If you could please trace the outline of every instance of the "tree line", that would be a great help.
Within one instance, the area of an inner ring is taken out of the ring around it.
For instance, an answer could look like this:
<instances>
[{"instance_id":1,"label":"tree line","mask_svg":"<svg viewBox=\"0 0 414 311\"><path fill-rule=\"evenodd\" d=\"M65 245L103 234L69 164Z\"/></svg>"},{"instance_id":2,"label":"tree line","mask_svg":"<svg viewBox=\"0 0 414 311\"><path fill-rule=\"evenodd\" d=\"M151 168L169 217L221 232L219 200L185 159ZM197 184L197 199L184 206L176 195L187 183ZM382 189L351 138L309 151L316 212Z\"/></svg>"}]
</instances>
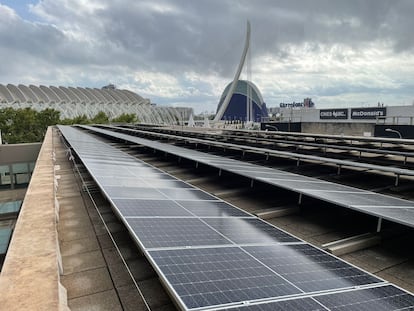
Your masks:
<instances>
[{"instance_id":1,"label":"tree line","mask_svg":"<svg viewBox=\"0 0 414 311\"><path fill-rule=\"evenodd\" d=\"M135 123L139 121L135 114L124 114L112 119L104 112L98 112L94 117L89 118L85 115L81 115L74 118L67 118L61 119L60 112L54 109L49 108L41 111L37 111L31 108L22 108L18 109L8 108L0 109L0 125L1 135L3 143L14 144L19 143L42 142L48 126L59 124L67 125L78 124L96 124L119 123Z\"/></svg>"}]
</instances>

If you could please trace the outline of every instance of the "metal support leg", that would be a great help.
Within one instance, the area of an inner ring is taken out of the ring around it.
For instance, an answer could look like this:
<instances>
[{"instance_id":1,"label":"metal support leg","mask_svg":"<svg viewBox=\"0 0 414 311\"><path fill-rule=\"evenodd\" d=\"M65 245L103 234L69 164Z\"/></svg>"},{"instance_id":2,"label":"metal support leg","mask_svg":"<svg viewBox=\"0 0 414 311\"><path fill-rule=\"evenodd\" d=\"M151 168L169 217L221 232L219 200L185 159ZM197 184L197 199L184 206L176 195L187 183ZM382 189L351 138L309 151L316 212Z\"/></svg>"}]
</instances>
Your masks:
<instances>
[{"instance_id":1,"label":"metal support leg","mask_svg":"<svg viewBox=\"0 0 414 311\"><path fill-rule=\"evenodd\" d=\"M381 230L382 222L382 218L378 218L377 227L377 232L380 232Z\"/></svg>"},{"instance_id":2,"label":"metal support leg","mask_svg":"<svg viewBox=\"0 0 414 311\"><path fill-rule=\"evenodd\" d=\"M341 174L341 165L338 166L337 175L339 175Z\"/></svg>"},{"instance_id":3,"label":"metal support leg","mask_svg":"<svg viewBox=\"0 0 414 311\"><path fill-rule=\"evenodd\" d=\"M219 168L219 174L217 175L221 176L222 172L221 168L220 170Z\"/></svg>"},{"instance_id":4,"label":"metal support leg","mask_svg":"<svg viewBox=\"0 0 414 311\"><path fill-rule=\"evenodd\" d=\"M266 156L266 161L270 160L269 159L269 153L267 153Z\"/></svg>"},{"instance_id":5,"label":"metal support leg","mask_svg":"<svg viewBox=\"0 0 414 311\"><path fill-rule=\"evenodd\" d=\"M303 194L301 192L299 195L298 204L300 205L302 202L302 198Z\"/></svg>"},{"instance_id":6,"label":"metal support leg","mask_svg":"<svg viewBox=\"0 0 414 311\"><path fill-rule=\"evenodd\" d=\"M252 178L251 180L250 186L252 189L254 185L254 181Z\"/></svg>"},{"instance_id":7,"label":"metal support leg","mask_svg":"<svg viewBox=\"0 0 414 311\"><path fill-rule=\"evenodd\" d=\"M197 169L199 165L199 162L196 162L196 167L195 165L196 169Z\"/></svg>"},{"instance_id":8,"label":"metal support leg","mask_svg":"<svg viewBox=\"0 0 414 311\"><path fill-rule=\"evenodd\" d=\"M299 166L300 164L300 159L298 157L296 165Z\"/></svg>"},{"instance_id":9,"label":"metal support leg","mask_svg":"<svg viewBox=\"0 0 414 311\"><path fill-rule=\"evenodd\" d=\"M399 184L399 179L400 175L398 174L396 174L395 186L397 187Z\"/></svg>"}]
</instances>

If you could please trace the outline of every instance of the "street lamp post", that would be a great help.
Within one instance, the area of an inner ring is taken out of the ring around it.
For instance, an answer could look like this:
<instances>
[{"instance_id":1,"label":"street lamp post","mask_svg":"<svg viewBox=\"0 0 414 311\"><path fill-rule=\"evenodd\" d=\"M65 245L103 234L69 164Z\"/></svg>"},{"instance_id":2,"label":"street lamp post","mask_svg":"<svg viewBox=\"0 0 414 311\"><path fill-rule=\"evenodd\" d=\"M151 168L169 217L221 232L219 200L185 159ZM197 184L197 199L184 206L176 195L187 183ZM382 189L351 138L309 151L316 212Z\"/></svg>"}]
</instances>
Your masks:
<instances>
[{"instance_id":1,"label":"street lamp post","mask_svg":"<svg viewBox=\"0 0 414 311\"><path fill-rule=\"evenodd\" d=\"M398 138L402 139L402 136L400 132L396 130L389 128L385 129L386 132L391 132L395 133L400 137Z\"/></svg>"}]
</instances>

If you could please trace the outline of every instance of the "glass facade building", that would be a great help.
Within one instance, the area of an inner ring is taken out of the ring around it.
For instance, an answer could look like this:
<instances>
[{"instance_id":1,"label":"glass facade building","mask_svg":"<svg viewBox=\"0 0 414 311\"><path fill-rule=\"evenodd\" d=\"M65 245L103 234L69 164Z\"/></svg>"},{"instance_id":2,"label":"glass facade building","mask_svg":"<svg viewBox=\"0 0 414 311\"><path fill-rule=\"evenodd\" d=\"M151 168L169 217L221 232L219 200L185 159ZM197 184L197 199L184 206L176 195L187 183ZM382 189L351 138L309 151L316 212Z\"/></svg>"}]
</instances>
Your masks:
<instances>
[{"instance_id":1,"label":"glass facade building","mask_svg":"<svg viewBox=\"0 0 414 311\"><path fill-rule=\"evenodd\" d=\"M248 103L251 98L252 107L251 111L252 111L251 119L256 122L260 122L263 117L268 117L268 113L267 109L260 92L256 85L249 81L243 80L239 80L237 84L236 88L228 105L221 119L224 120L235 120L246 121L247 117L247 111ZM217 113L222 105L231 86L231 83L226 86L226 87L220 99L219 104L217 108Z\"/></svg>"}]
</instances>

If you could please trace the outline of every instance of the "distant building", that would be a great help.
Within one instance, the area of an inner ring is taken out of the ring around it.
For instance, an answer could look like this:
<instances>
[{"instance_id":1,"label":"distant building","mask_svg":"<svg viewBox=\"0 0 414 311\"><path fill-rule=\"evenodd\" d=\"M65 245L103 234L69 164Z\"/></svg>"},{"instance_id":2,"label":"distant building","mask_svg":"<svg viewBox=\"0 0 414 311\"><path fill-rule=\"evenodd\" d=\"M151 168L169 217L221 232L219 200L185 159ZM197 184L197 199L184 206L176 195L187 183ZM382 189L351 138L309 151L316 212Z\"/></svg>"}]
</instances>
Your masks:
<instances>
[{"instance_id":1,"label":"distant building","mask_svg":"<svg viewBox=\"0 0 414 311\"><path fill-rule=\"evenodd\" d=\"M315 106L315 105L311 98L305 98L303 101L303 102L282 103L279 104L279 107L282 108L303 108L301 107L310 108L314 108Z\"/></svg>"},{"instance_id":2,"label":"distant building","mask_svg":"<svg viewBox=\"0 0 414 311\"><path fill-rule=\"evenodd\" d=\"M311 98L305 98L304 101L304 107L310 108L314 108L315 106L315 105L312 100Z\"/></svg>"},{"instance_id":3,"label":"distant building","mask_svg":"<svg viewBox=\"0 0 414 311\"><path fill-rule=\"evenodd\" d=\"M90 118L94 116L101 111L105 113L111 118L117 117L122 114L136 114L141 123L162 124L176 124L179 116L175 108L164 106L154 105L147 99L131 91L117 89L115 85L110 84L100 89L96 88L71 87L55 86L14 85L10 84L4 85L0 84L0 109L8 107L15 108L30 108L40 111L49 108L60 111L61 118L73 118L81 115L85 115Z\"/></svg>"},{"instance_id":4,"label":"distant building","mask_svg":"<svg viewBox=\"0 0 414 311\"><path fill-rule=\"evenodd\" d=\"M259 90L256 85L249 81L243 80L239 80L230 101L222 116L221 120L235 120L246 121L247 115L247 111L248 103L251 99L251 115L252 121L260 122L262 118L268 116L268 111L264 102L261 94ZM222 94L217 108L217 112L219 111L231 86L231 83L226 86L226 88Z\"/></svg>"}]
</instances>

